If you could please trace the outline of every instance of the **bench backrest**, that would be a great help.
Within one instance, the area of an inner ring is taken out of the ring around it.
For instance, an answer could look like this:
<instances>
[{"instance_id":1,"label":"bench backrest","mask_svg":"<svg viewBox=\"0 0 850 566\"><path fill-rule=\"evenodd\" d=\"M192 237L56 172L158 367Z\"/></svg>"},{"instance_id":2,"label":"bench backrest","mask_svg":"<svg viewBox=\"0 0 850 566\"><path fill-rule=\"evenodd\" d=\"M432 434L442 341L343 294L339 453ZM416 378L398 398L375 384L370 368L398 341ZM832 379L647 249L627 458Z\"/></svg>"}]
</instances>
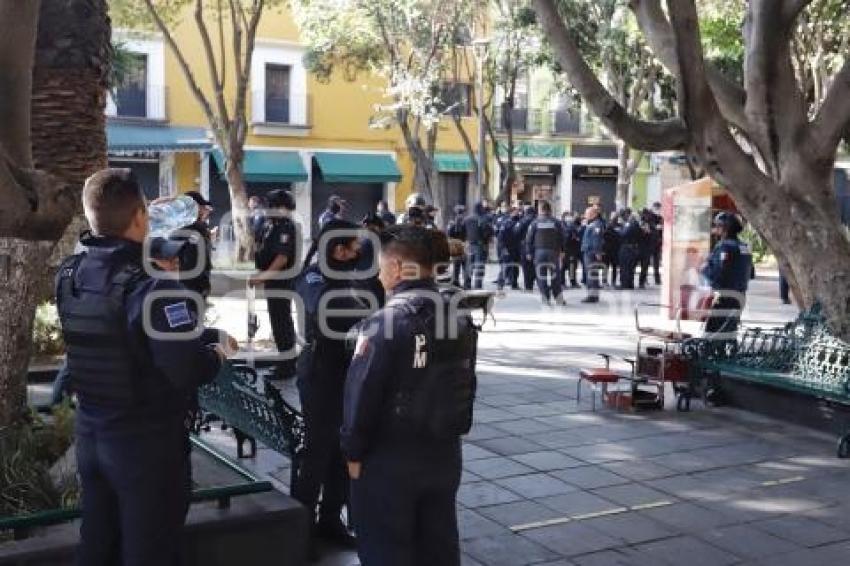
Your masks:
<instances>
[{"instance_id":1,"label":"bench backrest","mask_svg":"<svg viewBox=\"0 0 850 566\"><path fill-rule=\"evenodd\" d=\"M850 345L836 338L825 329L816 335L798 351L793 369L794 377L807 386L841 395L850 395Z\"/></svg>"},{"instance_id":2,"label":"bench backrest","mask_svg":"<svg viewBox=\"0 0 850 566\"><path fill-rule=\"evenodd\" d=\"M304 424L302 415L284 400L279 391L251 368L243 365L225 364L213 382L200 388L198 396L200 408L218 416L229 425L256 439L270 448L293 459L304 449Z\"/></svg>"}]
</instances>

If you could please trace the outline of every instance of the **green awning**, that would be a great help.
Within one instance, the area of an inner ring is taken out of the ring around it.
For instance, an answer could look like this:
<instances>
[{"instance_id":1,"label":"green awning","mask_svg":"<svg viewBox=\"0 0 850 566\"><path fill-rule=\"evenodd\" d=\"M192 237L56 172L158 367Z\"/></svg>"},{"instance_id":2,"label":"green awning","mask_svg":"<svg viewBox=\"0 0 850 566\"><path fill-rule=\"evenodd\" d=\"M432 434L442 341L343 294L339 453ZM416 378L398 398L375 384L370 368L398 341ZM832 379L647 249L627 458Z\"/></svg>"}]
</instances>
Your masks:
<instances>
[{"instance_id":1,"label":"green awning","mask_svg":"<svg viewBox=\"0 0 850 566\"><path fill-rule=\"evenodd\" d=\"M247 150L243 164L245 182L268 183L306 182L308 177L299 153L292 151L273 151ZM212 153L219 171L224 172L223 154L217 150Z\"/></svg>"},{"instance_id":2,"label":"green awning","mask_svg":"<svg viewBox=\"0 0 850 566\"><path fill-rule=\"evenodd\" d=\"M462 173L474 171L474 164L467 153L437 153L435 156L435 164L438 172L445 173Z\"/></svg>"},{"instance_id":3,"label":"green awning","mask_svg":"<svg viewBox=\"0 0 850 566\"><path fill-rule=\"evenodd\" d=\"M108 151L115 153L121 152L195 151L208 150L213 147L205 128L175 126L108 123L106 129L108 145Z\"/></svg>"},{"instance_id":4,"label":"green awning","mask_svg":"<svg viewBox=\"0 0 850 566\"><path fill-rule=\"evenodd\" d=\"M514 144L514 157L527 158L564 158L566 155L566 149L564 143L528 142L522 141ZM508 153L506 143L503 142L499 144L500 151L500 155L506 157Z\"/></svg>"},{"instance_id":5,"label":"green awning","mask_svg":"<svg viewBox=\"0 0 850 566\"><path fill-rule=\"evenodd\" d=\"M403 178L394 160L390 155L378 154L364 154L334 153L319 152L314 155L325 181L329 183L375 183L398 182Z\"/></svg>"}]
</instances>

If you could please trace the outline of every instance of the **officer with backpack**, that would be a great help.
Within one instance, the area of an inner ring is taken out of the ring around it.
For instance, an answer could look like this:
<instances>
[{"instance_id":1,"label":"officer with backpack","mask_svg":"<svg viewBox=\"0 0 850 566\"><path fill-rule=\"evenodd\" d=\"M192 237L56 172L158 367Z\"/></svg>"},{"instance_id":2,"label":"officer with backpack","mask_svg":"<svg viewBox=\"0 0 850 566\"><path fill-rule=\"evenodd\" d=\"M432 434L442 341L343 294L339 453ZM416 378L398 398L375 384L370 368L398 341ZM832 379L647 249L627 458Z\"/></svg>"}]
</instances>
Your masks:
<instances>
[{"instance_id":1,"label":"officer with backpack","mask_svg":"<svg viewBox=\"0 0 850 566\"><path fill-rule=\"evenodd\" d=\"M441 294L433 278L433 266L445 261L449 249L444 234L410 226L393 226L386 231L382 249L380 278L389 295L386 307L361 323L346 382L342 442L351 481L352 506L358 537L358 553L363 566L460 565L460 554L455 500L462 472L461 437L470 430L476 385L475 364L477 335L470 316L453 308L451 296Z\"/></svg>"}]
</instances>

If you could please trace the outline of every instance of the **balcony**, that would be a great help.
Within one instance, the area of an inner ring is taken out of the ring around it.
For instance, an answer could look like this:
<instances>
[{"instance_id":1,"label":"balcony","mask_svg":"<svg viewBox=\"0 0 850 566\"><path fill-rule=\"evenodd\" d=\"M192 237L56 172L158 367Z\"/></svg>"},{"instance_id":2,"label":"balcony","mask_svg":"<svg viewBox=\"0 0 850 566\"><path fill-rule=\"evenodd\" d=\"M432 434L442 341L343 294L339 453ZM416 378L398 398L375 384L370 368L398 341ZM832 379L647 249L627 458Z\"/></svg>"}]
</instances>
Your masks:
<instances>
[{"instance_id":1,"label":"balcony","mask_svg":"<svg viewBox=\"0 0 850 566\"><path fill-rule=\"evenodd\" d=\"M508 109L502 106L497 106L495 110L494 121L494 125L497 132L507 132L509 119L510 117L510 124L514 133L525 134L539 134L543 132L542 123L542 113L540 109L520 108L514 108L510 110L510 115L506 112Z\"/></svg>"},{"instance_id":2,"label":"balcony","mask_svg":"<svg viewBox=\"0 0 850 566\"><path fill-rule=\"evenodd\" d=\"M549 134L555 136L583 135L582 126L581 113L578 108L573 110L555 110L550 112L549 121Z\"/></svg>"},{"instance_id":3,"label":"balcony","mask_svg":"<svg viewBox=\"0 0 850 566\"><path fill-rule=\"evenodd\" d=\"M131 121L167 121L167 98L168 88L164 86L153 86L149 85L143 88L129 87L118 88L110 94L107 104L106 113L107 117Z\"/></svg>"},{"instance_id":4,"label":"balcony","mask_svg":"<svg viewBox=\"0 0 850 566\"><path fill-rule=\"evenodd\" d=\"M261 90L254 90L252 94L252 117L254 130L257 135L272 135L293 136L306 135L312 124L312 110L311 97L305 93L292 93L288 96L280 96Z\"/></svg>"}]
</instances>

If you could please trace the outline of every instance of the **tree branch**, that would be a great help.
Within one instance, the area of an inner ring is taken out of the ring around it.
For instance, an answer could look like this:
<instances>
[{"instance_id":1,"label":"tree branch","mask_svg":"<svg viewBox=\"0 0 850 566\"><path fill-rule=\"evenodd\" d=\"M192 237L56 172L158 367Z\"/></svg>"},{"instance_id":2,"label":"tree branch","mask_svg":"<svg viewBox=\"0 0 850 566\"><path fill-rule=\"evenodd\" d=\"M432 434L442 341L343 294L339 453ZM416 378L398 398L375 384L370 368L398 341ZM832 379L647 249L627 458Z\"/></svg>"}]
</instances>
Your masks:
<instances>
[{"instance_id":1,"label":"tree branch","mask_svg":"<svg viewBox=\"0 0 850 566\"><path fill-rule=\"evenodd\" d=\"M199 86L189 65L184 55L175 41L167 26L158 13L151 0L143 0L157 28L163 36L172 53L175 57L180 67L192 93L200 105L212 128L218 136L223 126L214 112L211 104L202 90Z\"/></svg>"},{"instance_id":2,"label":"tree branch","mask_svg":"<svg viewBox=\"0 0 850 566\"><path fill-rule=\"evenodd\" d=\"M678 77L679 67L676 52L675 41L670 23L664 13L659 0L630 0L630 6L635 16L647 42L654 53L671 74ZM747 95L743 88L731 80L709 64L706 68L707 78L718 103L720 110L727 121L741 129L747 129L748 125L744 110L744 106Z\"/></svg>"},{"instance_id":3,"label":"tree branch","mask_svg":"<svg viewBox=\"0 0 850 566\"><path fill-rule=\"evenodd\" d=\"M737 191L733 195L745 205L751 207L756 207L755 191L746 189L763 188L774 185L757 167L751 156L747 155L732 136L725 120L719 113L717 102L707 81L700 39L698 19L694 0L678 0L667 3L676 42L676 53L681 71L679 80L680 92L679 100L680 110L691 131L692 151L711 176L723 185Z\"/></svg>"},{"instance_id":4,"label":"tree branch","mask_svg":"<svg viewBox=\"0 0 850 566\"><path fill-rule=\"evenodd\" d=\"M569 77L571 83L581 94L583 99L606 126L617 136L634 148L649 151L658 151L683 148L688 142L688 133L682 121L677 119L660 122L650 122L637 119L629 114L611 95L600 82L580 53L575 41L560 15L555 0L534 0L534 5L538 15L538 19L552 44L558 61Z\"/></svg>"},{"instance_id":5,"label":"tree branch","mask_svg":"<svg viewBox=\"0 0 850 566\"><path fill-rule=\"evenodd\" d=\"M818 155L833 160L837 147L843 138L850 140L850 60L846 60L840 71L833 77L831 86L812 125L810 139L819 146Z\"/></svg>"},{"instance_id":6,"label":"tree branch","mask_svg":"<svg viewBox=\"0 0 850 566\"><path fill-rule=\"evenodd\" d=\"M215 58L215 55L209 33L203 17L203 0L196 0L194 15L195 22L202 39L202 43L215 95L216 105L220 118L221 123L229 125L230 119L224 94L223 84L221 80Z\"/></svg>"}]
</instances>

